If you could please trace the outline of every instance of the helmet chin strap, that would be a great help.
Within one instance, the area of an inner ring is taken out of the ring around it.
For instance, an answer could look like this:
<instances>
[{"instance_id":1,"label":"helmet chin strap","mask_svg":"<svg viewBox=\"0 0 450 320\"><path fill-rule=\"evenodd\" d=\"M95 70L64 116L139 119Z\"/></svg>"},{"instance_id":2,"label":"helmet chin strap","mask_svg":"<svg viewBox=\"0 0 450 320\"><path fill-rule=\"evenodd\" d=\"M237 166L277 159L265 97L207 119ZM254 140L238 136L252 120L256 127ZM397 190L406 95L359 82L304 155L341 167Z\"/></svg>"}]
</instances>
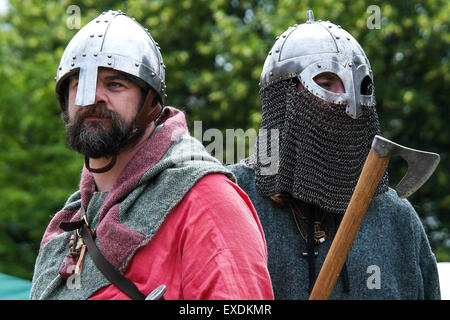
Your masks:
<instances>
[{"instance_id":1,"label":"helmet chin strap","mask_svg":"<svg viewBox=\"0 0 450 320\"><path fill-rule=\"evenodd\" d=\"M103 173L109 171L115 164L117 159L117 155L114 155L109 163L105 166L101 168L91 168L89 164L89 157L85 156L85 165L88 170L89 171L93 173Z\"/></svg>"},{"instance_id":2,"label":"helmet chin strap","mask_svg":"<svg viewBox=\"0 0 450 320\"><path fill-rule=\"evenodd\" d=\"M161 113L163 109L160 103L153 104L155 93L151 88L147 95L141 108L136 117L135 128L133 136L137 136L140 132L145 131L150 123L157 120ZM85 165L87 170L93 173L103 173L108 171L113 168L116 163L117 159L117 155L113 155L111 160L106 166L99 168L91 168L89 164L89 157L85 156ZM125 147L122 151L127 149Z\"/></svg>"}]
</instances>

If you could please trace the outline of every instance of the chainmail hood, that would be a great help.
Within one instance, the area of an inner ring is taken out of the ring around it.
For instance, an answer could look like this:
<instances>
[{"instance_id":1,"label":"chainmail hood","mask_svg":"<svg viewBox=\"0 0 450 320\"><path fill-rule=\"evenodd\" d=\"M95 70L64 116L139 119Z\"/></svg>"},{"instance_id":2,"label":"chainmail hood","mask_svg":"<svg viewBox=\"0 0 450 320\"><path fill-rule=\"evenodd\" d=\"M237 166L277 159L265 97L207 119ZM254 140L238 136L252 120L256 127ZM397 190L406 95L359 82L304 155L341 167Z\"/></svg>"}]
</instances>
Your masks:
<instances>
[{"instance_id":1,"label":"chainmail hood","mask_svg":"<svg viewBox=\"0 0 450 320\"><path fill-rule=\"evenodd\" d=\"M333 104L320 99L306 90L301 91L297 90L297 84L292 78L272 85L261 90L262 116L261 129L267 129L267 150L261 150L261 132L256 147L256 161L254 165L257 187L263 195L270 196L280 193L287 193L298 199L308 203L316 205L325 210L333 213L344 214L352 195L371 145L374 136L380 133L379 122L375 107L363 107L361 116L357 119L353 119L346 114L344 105ZM271 135L271 129L278 129L279 166L274 174L267 174L263 169L266 162L260 160L264 151L269 156L276 135ZM388 176L386 171L376 191L375 196L388 190Z\"/></svg>"}]
</instances>

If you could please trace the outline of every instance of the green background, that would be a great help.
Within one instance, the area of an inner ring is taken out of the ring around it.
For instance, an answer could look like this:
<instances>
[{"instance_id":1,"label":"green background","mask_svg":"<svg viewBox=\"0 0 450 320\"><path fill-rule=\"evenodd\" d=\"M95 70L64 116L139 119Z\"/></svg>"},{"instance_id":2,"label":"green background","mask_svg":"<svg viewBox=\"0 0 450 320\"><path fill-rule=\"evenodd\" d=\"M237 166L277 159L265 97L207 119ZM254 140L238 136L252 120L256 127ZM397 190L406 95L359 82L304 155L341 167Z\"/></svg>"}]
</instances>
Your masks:
<instances>
[{"instance_id":1,"label":"green background","mask_svg":"<svg viewBox=\"0 0 450 320\"><path fill-rule=\"evenodd\" d=\"M305 22L307 9L313 9L316 20L329 20L342 26L360 42L372 64L380 119L383 136L408 147L440 153L441 162L431 179L410 198L424 224L438 261L450 261L449 228L450 224L449 163L449 74L450 37L449 30L450 2L445 0L417 1L273 1L205 0L53 1L10 0L7 12L0 15L0 272L31 280L41 238L52 216L61 208L68 196L77 189L83 162L83 158L65 146L65 130L54 93L54 77L64 48L78 30L69 28L76 20L73 12L67 9L72 5L78 6L81 27L104 11L120 9L147 27L160 46L166 67L167 104L185 110L191 129L195 120L202 120L203 131L209 128L217 128L225 132L226 128L258 129L261 117L258 82L264 61L277 36L293 24ZM406 170L406 165L394 159L390 165L390 180L394 187ZM380 28L370 29L366 24L373 14L366 9L371 5L380 6Z\"/></svg>"}]
</instances>

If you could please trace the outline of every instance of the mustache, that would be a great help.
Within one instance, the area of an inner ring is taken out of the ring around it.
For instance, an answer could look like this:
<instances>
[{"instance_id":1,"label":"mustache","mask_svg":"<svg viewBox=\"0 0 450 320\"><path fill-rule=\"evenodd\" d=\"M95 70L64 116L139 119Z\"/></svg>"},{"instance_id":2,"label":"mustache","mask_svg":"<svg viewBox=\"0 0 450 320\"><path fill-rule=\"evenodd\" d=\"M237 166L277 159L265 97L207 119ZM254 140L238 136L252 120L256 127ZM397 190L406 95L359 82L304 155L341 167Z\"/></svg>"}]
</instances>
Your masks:
<instances>
[{"instance_id":1,"label":"mustache","mask_svg":"<svg viewBox=\"0 0 450 320\"><path fill-rule=\"evenodd\" d=\"M92 105L81 108L77 111L77 117L78 121L82 121L86 119L86 118L93 117L101 118L112 119L114 118L115 114L114 112L101 105L97 104Z\"/></svg>"}]
</instances>

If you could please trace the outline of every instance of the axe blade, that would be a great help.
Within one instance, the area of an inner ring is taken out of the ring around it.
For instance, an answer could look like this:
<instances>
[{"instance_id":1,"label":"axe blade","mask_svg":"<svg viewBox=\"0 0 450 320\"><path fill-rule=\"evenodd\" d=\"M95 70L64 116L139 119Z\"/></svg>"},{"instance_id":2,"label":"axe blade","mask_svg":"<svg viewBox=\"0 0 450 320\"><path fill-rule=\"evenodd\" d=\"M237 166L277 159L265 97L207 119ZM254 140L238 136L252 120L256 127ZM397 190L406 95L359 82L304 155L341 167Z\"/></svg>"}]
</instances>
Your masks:
<instances>
[{"instance_id":1,"label":"axe blade","mask_svg":"<svg viewBox=\"0 0 450 320\"><path fill-rule=\"evenodd\" d=\"M394 156L401 156L408 164L408 168L405 175L398 184L396 188L396 192L400 198L405 198L411 195L425 183L433 173L437 166L440 160L440 154L408 148L393 142L380 136L376 135L372 143L372 147L379 157Z\"/></svg>"}]
</instances>

